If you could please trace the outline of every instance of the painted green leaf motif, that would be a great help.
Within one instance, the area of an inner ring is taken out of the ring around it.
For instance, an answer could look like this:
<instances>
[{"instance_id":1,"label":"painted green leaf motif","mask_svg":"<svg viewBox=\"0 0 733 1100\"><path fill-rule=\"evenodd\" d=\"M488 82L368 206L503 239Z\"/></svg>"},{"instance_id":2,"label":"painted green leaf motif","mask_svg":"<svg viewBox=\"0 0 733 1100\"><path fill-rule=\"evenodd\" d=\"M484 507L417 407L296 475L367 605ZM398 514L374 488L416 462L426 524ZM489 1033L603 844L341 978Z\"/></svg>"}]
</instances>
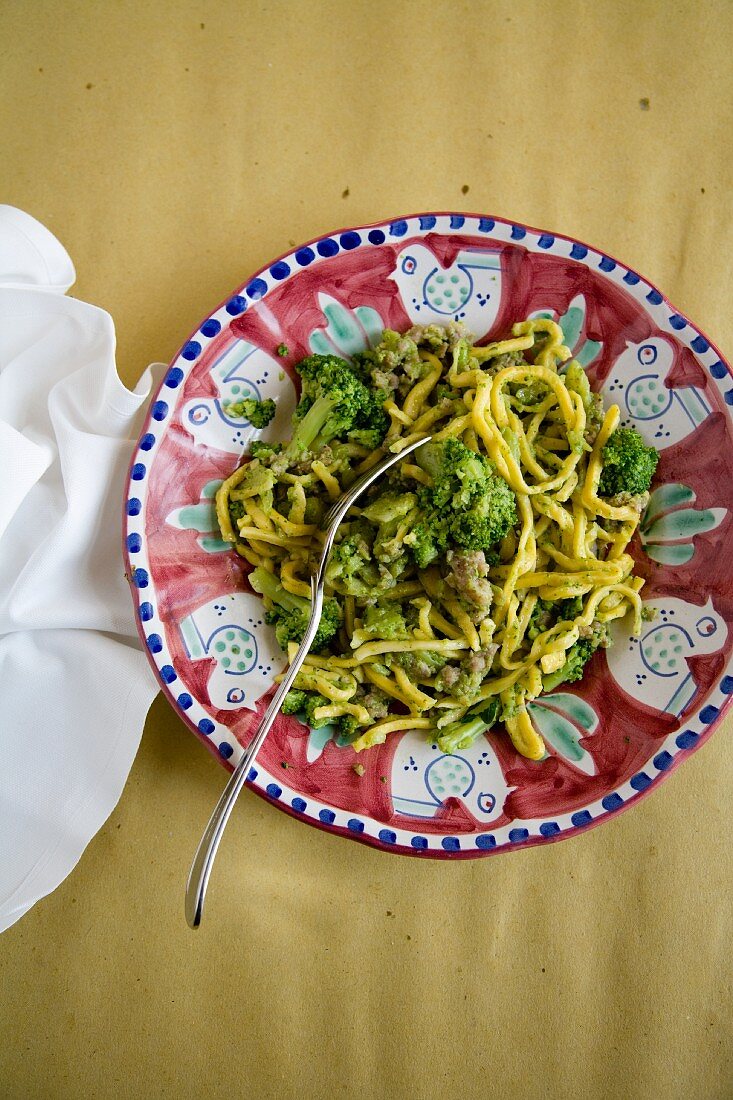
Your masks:
<instances>
[{"instance_id":1,"label":"painted green leaf motif","mask_svg":"<svg viewBox=\"0 0 733 1100\"><path fill-rule=\"evenodd\" d=\"M314 330L309 337L309 344L311 351L315 354L321 354L326 355L333 354L333 350L329 341L321 330Z\"/></svg>"},{"instance_id":2,"label":"painted green leaf motif","mask_svg":"<svg viewBox=\"0 0 733 1100\"><path fill-rule=\"evenodd\" d=\"M341 354L348 356L364 349L364 334L362 329L351 312L337 302L331 302L323 307L323 312L328 322L326 332Z\"/></svg>"},{"instance_id":3,"label":"painted green leaf motif","mask_svg":"<svg viewBox=\"0 0 733 1100\"><path fill-rule=\"evenodd\" d=\"M695 535L711 530L718 526L726 514L724 509L704 510L697 510L685 508L658 517L644 533L645 537L651 541L671 541L681 539L691 540Z\"/></svg>"},{"instance_id":4,"label":"painted green leaf motif","mask_svg":"<svg viewBox=\"0 0 733 1100\"><path fill-rule=\"evenodd\" d=\"M384 327L382 320L378 312L373 308L366 306L359 306L355 308L354 313L366 332L369 345L373 346L380 341Z\"/></svg>"},{"instance_id":5,"label":"painted green leaf motif","mask_svg":"<svg viewBox=\"0 0 733 1100\"><path fill-rule=\"evenodd\" d=\"M671 510L685 504L693 503L696 498L694 491L689 487L681 483L666 483L652 491L646 511L646 516L654 517L661 512Z\"/></svg>"},{"instance_id":6,"label":"painted green leaf motif","mask_svg":"<svg viewBox=\"0 0 733 1100\"><path fill-rule=\"evenodd\" d=\"M575 357L582 367L586 367L597 357L603 345L599 342L587 340Z\"/></svg>"},{"instance_id":7,"label":"painted green leaf motif","mask_svg":"<svg viewBox=\"0 0 733 1100\"><path fill-rule=\"evenodd\" d=\"M594 732L598 725L598 716L592 707L582 699L570 693L558 692L543 697L543 704L563 713L575 723L589 733Z\"/></svg>"},{"instance_id":8,"label":"painted green leaf motif","mask_svg":"<svg viewBox=\"0 0 733 1100\"><path fill-rule=\"evenodd\" d=\"M567 346L572 349L576 344L578 340L582 329L584 317L584 310L577 306L571 305L567 312L560 318L559 323L564 335L564 341Z\"/></svg>"},{"instance_id":9,"label":"painted green leaf motif","mask_svg":"<svg viewBox=\"0 0 733 1100\"><path fill-rule=\"evenodd\" d=\"M208 501L193 505L187 505L172 512L167 518L166 522L173 526L188 530L195 530L201 532L211 532L217 529L217 524L213 504Z\"/></svg>"},{"instance_id":10,"label":"painted green leaf motif","mask_svg":"<svg viewBox=\"0 0 733 1100\"><path fill-rule=\"evenodd\" d=\"M201 500L213 498L222 484L222 479L215 479L206 483L201 491Z\"/></svg>"},{"instance_id":11,"label":"painted green leaf motif","mask_svg":"<svg viewBox=\"0 0 733 1100\"><path fill-rule=\"evenodd\" d=\"M546 742L550 744L558 754L588 774L594 774L595 766L591 756L579 743L580 735L577 729L562 715L553 711L546 707L530 703L528 707L533 723Z\"/></svg>"},{"instance_id":12,"label":"painted green leaf motif","mask_svg":"<svg viewBox=\"0 0 733 1100\"><path fill-rule=\"evenodd\" d=\"M207 553L217 553L226 552L231 549L231 544L215 537L201 536L197 541L200 547Z\"/></svg>"},{"instance_id":13,"label":"painted green leaf motif","mask_svg":"<svg viewBox=\"0 0 733 1100\"><path fill-rule=\"evenodd\" d=\"M645 545L645 551L648 557L661 564L674 565L679 565L686 564L693 556L695 551L694 546L690 543L672 545L665 545L651 544Z\"/></svg>"}]
</instances>

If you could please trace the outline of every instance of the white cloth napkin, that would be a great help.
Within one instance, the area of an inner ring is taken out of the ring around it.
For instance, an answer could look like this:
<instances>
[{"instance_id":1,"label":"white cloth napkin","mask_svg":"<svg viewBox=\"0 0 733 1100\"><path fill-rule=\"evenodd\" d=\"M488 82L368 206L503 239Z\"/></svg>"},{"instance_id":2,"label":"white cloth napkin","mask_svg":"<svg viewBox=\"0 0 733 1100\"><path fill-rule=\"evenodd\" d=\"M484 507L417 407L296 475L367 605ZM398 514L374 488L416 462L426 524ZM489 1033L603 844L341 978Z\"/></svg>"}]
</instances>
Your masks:
<instances>
[{"instance_id":1,"label":"white cloth napkin","mask_svg":"<svg viewBox=\"0 0 733 1100\"><path fill-rule=\"evenodd\" d=\"M0 205L0 932L64 880L117 802L135 756L146 714L158 687L138 642L121 555L122 493L132 447L155 372L149 368L133 393L123 386L115 370L115 329L109 315L100 309L64 295L76 278L68 253L48 230L28 215L12 207Z\"/></svg>"}]
</instances>

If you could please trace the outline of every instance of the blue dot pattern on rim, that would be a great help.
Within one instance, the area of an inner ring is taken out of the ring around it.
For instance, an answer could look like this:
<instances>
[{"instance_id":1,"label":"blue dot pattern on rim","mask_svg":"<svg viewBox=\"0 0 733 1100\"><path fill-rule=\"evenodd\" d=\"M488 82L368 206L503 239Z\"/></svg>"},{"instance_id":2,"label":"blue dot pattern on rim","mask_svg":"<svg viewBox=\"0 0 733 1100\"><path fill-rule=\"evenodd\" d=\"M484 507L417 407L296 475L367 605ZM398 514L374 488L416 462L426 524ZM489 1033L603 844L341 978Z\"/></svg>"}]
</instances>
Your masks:
<instances>
[{"instance_id":1,"label":"blue dot pattern on rim","mask_svg":"<svg viewBox=\"0 0 733 1100\"><path fill-rule=\"evenodd\" d=\"M378 834L379 840L386 844L392 844L396 843L396 834L392 830L386 829L381 829Z\"/></svg>"},{"instance_id":2,"label":"blue dot pattern on rim","mask_svg":"<svg viewBox=\"0 0 733 1100\"><path fill-rule=\"evenodd\" d=\"M149 621L153 617L154 613L153 605L149 602L143 602L140 606L140 617L143 622Z\"/></svg>"},{"instance_id":3,"label":"blue dot pattern on rim","mask_svg":"<svg viewBox=\"0 0 733 1100\"><path fill-rule=\"evenodd\" d=\"M183 379L183 372L179 367L174 367L167 373L165 380L165 385L169 388L173 389L178 387Z\"/></svg>"},{"instance_id":4,"label":"blue dot pattern on rim","mask_svg":"<svg viewBox=\"0 0 733 1100\"><path fill-rule=\"evenodd\" d=\"M733 390L730 390L725 393L724 398L727 405L733 405Z\"/></svg>"},{"instance_id":5,"label":"blue dot pattern on rim","mask_svg":"<svg viewBox=\"0 0 733 1100\"><path fill-rule=\"evenodd\" d=\"M325 238L316 244L316 249L319 255L324 258L329 258L337 254L339 250L339 247L337 242L331 238Z\"/></svg>"},{"instance_id":6,"label":"blue dot pattern on rim","mask_svg":"<svg viewBox=\"0 0 733 1100\"><path fill-rule=\"evenodd\" d=\"M600 259L599 265L600 269L606 272L610 272L614 270L617 265L611 258L604 256Z\"/></svg>"},{"instance_id":7,"label":"blue dot pattern on rim","mask_svg":"<svg viewBox=\"0 0 733 1100\"><path fill-rule=\"evenodd\" d=\"M525 828L515 828L510 830L509 835L509 839L511 843L519 843L529 838L529 831Z\"/></svg>"},{"instance_id":8,"label":"blue dot pattern on rim","mask_svg":"<svg viewBox=\"0 0 733 1100\"><path fill-rule=\"evenodd\" d=\"M458 838L451 836L447 836L441 839L441 847L446 851L456 851L460 850L460 842Z\"/></svg>"},{"instance_id":9,"label":"blue dot pattern on rim","mask_svg":"<svg viewBox=\"0 0 733 1100\"><path fill-rule=\"evenodd\" d=\"M169 406L165 401L157 400L153 405L151 411L151 415L153 419L159 422L165 419L169 410Z\"/></svg>"},{"instance_id":10,"label":"blue dot pattern on rim","mask_svg":"<svg viewBox=\"0 0 733 1100\"><path fill-rule=\"evenodd\" d=\"M670 753L665 750L663 750L654 757L653 762L655 768L660 771L667 770L673 762L673 758Z\"/></svg>"},{"instance_id":11,"label":"blue dot pattern on rim","mask_svg":"<svg viewBox=\"0 0 733 1100\"><path fill-rule=\"evenodd\" d=\"M555 822L545 822L540 825L539 831L542 836L547 837L557 836L561 831L560 826Z\"/></svg>"},{"instance_id":12,"label":"blue dot pattern on rim","mask_svg":"<svg viewBox=\"0 0 733 1100\"><path fill-rule=\"evenodd\" d=\"M511 229L511 238L514 240L520 240L526 237L526 230L524 227L513 225Z\"/></svg>"},{"instance_id":13,"label":"blue dot pattern on rim","mask_svg":"<svg viewBox=\"0 0 733 1100\"><path fill-rule=\"evenodd\" d=\"M332 824L335 820L335 814L330 810L324 808L319 811L319 820L325 824Z\"/></svg>"},{"instance_id":14,"label":"blue dot pattern on rim","mask_svg":"<svg viewBox=\"0 0 733 1100\"><path fill-rule=\"evenodd\" d=\"M572 246L570 255L572 259L581 260L585 258L588 253L588 249L584 246L577 244L573 244Z\"/></svg>"},{"instance_id":15,"label":"blue dot pattern on rim","mask_svg":"<svg viewBox=\"0 0 733 1100\"><path fill-rule=\"evenodd\" d=\"M282 794L282 790L276 783L271 783L266 786L266 792L268 796L275 799L279 799Z\"/></svg>"},{"instance_id":16,"label":"blue dot pattern on rim","mask_svg":"<svg viewBox=\"0 0 733 1100\"><path fill-rule=\"evenodd\" d=\"M398 238L403 236L406 234L408 226L407 221L403 220L398 220L390 225L389 230L390 235Z\"/></svg>"},{"instance_id":17,"label":"blue dot pattern on rim","mask_svg":"<svg viewBox=\"0 0 733 1100\"><path fill-rule=\"evenodd\" d=\"M285 279L290 273L290 267L285 261L279 261L270 267L270 273L273 278L277 280Z\"/></svg>"},{"instance_id":18,"label":"blue dot pattern on rim","mask_svg":"<svg viewBox=\"0 0 733 1100\"><path fill-rule=\"evenodd\" d=\"M177 698L177 702L180 707L184 710L188 710L192 706L193 700L190 694L184 692L180 694Z\"/></svg>"},{"instance_id":19,"label":"blue dot pattern on rim","mask_svg":"<svg viewBox=\"0 0 733 1100\"><path fill-rule=\"evenodd\" d=\"M142 546L142 541L141 536L137 533L131 533L127 538L126 542L128 551L131 553L136 553L140 551Z\"/></svg>"},{"instance_id":20,"label":"blue dot pattern on rim","mask_svg":"<svg viewBox=\"0 0 733 1100\"><path fill-rule=\"evenodd\" d=\"M691 345L694 351L701 354L709 350L709 342L701 335L699 335L693 339Z\"/></svg>"},{"instance_id":21,"label":"blue dot pattern on rim","mask_svg":"<svg viewBox=\"0 0 733 1100\"><path fill-rule=\"evenodd\" d=\"M298 250L295 254L295 258L298 264L303 267L307 266L313 262L315 258L315 254L310 247L305 247Z\"/></svg>"},{"instance_id":22,"label":"blue dot pattern on rim","mask_svg":"<svg viewBox=\"0 0 733 1100\"><path fill-rule=\"evenodd\" d=\"M155 436L151 433L147 433L140 439L140 448L145 451L151 450L154 445L156 441Z\"/></svg>"},{"instance_id":23,"label":"blue dot pattern on rim","mask_svg":"<svg viewBox=\"0 0 733 1100\"><path fill-rule=\"evenodd\" d=\"M201 732L208 736L214 732L215 726L213 722L207 718L199 720L198 728Z\"/></svg>"},{"instance_id":24,"label":"blue dot pattern on rim","mask_svg":"<svg viewBox=\"0 0 733 1100\"><path fill-rule=\"evenodd\" d=\"M203 335L209 338L217 335L221 329L221 323L215 318L210 318L201 325L200 330Z\"/></svg>"},{"instance_id":25,"label":"blue dot pattern on rim","mask_svg":"<svg viewBox=\"0 0 733 1100\"><path fill-rule=\"evenodd\" d=\"M258 776L258 772L256 768L251 767L248 773L247 778L247 782L254 782Z\"/></svg>"},{"instance_id":26,"label":"blue dot pattern on rim","mask_svg":"<svg viewBox=\"0 0 733 1100\"><path fill-rule=\"evenodd\" d=\"M236 316L244 312L248 306L244 297L240 295L235 295L226 304L225 308L227 313L232 316Z\"/></svg>"},{"instance_id":27,"label":"blue dot pattern on rim","mask_svg":"<svg viewBox=\"0 0 733 1100\"><path fill-rule=\"evenodd\" d=\"M494 836L490 834L481 834L476 837L475 842L478 849L485 850L489 850L496 847L496 841Z\"/></svg>"},{"instance_id":28,"label":"blue dot pattern on rim","mask_svg":"<svg viewBox=\"0 0 733 1100\"><path fill-rule=\"evenodd\" d=\"M494 219L482 217L479 221L479 231L486 233L492 232L495 227L495 223Z\"/></svg>"},{"instance_id":29,"label":"blue dot pattern on rim","mask_svg":"<svg viewBox=\"0 0 733 1100\"><path fill-rule=\"evenodd\" d=\"M649 787L652 781L650 777L644 772L640 772L633 776L630 781L630 785L635 791L640 792Z\"/></svg>"},{"instance_id":30,"label":"blue dot pattern on rim","mask_svg":"<svg viewBox=\"0 0 733 1100\"><path fill-rule=\"evenodd\" d=\"M676 739L676 745L683 750L687 750L694 747L699 740L699 735L693 731L687 730L679 734Z\"/></svg>"},{"instance_id":31,"label":"blue dot pattern on rim","mask_svg":"<svg viewBox=\"0 0 733 1100\"><path fill-rule=\"evenodd\" d=\"M647 293L646 298L647 301L654 305L659 305L663 300L662 296L657 290L652 289Z\"/></svg>"},{"instance_id":32,"label":"blue dot pattern on rim","mask_svg":"<svg viewBox=\"0 0 733 1100\"><path fill-rule=\"evenodd\" d=\"M450 228L455 230L459 229L463 227L465 223L465 217L460 215L452 215L450 219Z\"/></svg>"},{"instance_id":33,"label":"blue dot pattern on rim","mask_svg":"<svg viewBox=\"0 0 733 1100\"><path fill-rule=\"evenodd\" d=\"M640 277L636 273L631 271L627 271L623 277L623 281L629 285L637 285L640 281Z\"/></svg>"},{"instance_id":34,"label":"blue dot pattern on rim","mask_svg":"<svg viewBox=\"0 0 733 1100\"><path fill-rule=\"evenodd\" d=\"M602 798L602 805L605 810L609 812L613 812L619 809L623 806L623 800L619 794L614 792Z\"/></svg>"},{"instance_id":35,"label":"blue dot pattern on rim","mask_svg":"<svg viewBox=\"0 0 733 1100\"><path fill-rule=\"evenodd\" d=\"M160 671L161 677L166 684L169 684L173 682L177 679L177 674L173 666L166 664L161 667Z\"/></svg>"},{"instance_id":36,"label":"blue dot pattern on rim","mask_svg":"<svg viewBox=\"0 0 733 1100\"><path fill-rule=\"evenodd\" d=\"M307 802L303 799L299 797L294 797L291 802L291 806L296 812L301 813L305 811L307 807Z\"/></svg>"},{"instance_id":37,"label":"blue dot pattern on rim","mask_svg":"<svg viewBox=\"0 0 733 1100\"><path fill-rule=\"evenodd\" d=\"M433 216L421 216L419 219L419 225L421 230L429 230L435 227L437 219Z\"/></svg>"},{"instance_id":38,"label":"blue dot pattern on rim","mask_svg":"<svg viewBox=\"0 0 733 1100\"><path fill-rule=\"evenodd\" d=\"M358 819L354 818L350 818L347 823L347 826L349 830L355 833L362 833L364 830L364 823Z\"/></svg>"},{"instance_id":39,"label":"blue dot pattern on rim","mask_svg":"<svg viewBox=\"0 0 733 1100\"><path fill-rule=\"evenodd\" d=\"M571 822L575 827L580 828L585 826L591 823L593 819L591 814L586 809L572 814L571 817Z\"/></svg>"},{"instance_id":40,"label":"blue dot pattern on rim","mask_svg":"<svg viewBox=\"0 0 733 1100\"><path fill-rule=\"evenodd\" d=\"M368 232L368 239L371 244L376 245L380 245L384 243L385 239L385 235L383 231L375 229Z\"/></svg>"},{"instance_id":41,"label":"blue dot pattern on rim","mask_svg":"<svg viewBox=\"0 0 733 1100\"><path fill-rule=\"evenodd\" d=\"M361 244L361 238L358 232L350 231L340 235L339 241L342 248L346 250L351 250L357 247Z\"/></svg>"},{"instance_id":42,"label":"blue dot pattern on rim","mask_svg":"<svg viewBox=\"0 0 733 1100\"><path fill-rule=\"evenodd\" d=\"M712 705L708 705L703 707L700 713L700 720L705 724L710 724L716 720L719 713L719 709Z\"/></svg>"},{"instance_id":43,"label":"blue dot pattern on rim","mask_svg":"<svg viewBox=\"0 0 733 1100\"><path fill-rule=\"evenodd\" d=\"M246 288L246 293L248 297L254 301L259 300L264 297L267 292L267 284L262 278L256 278L249 283Z\"/></svg>"},{"instance_id":44,"label":"blue dot pattern on rim","mask_svg":"<svg viewBox=\"0 0 733 1100\"><path fill-rule=\"evenodd\" d=\"M181 353L182 357L188 361L192 361L196 359L201 352L201 344L197 341L192 340L185 345Z\"/></svg>"},{"instance_id":45,"label":"blue dot pattern on rim","mask_svg":"<svg viewBox=\"0 0 733 1100\"><path fill-rule=\"evenodd\" d=\"M135 516L139 515L142 509L142 504L139 498L130 498L127 503L126 509L128 516Z\"/></svg>"},{"instance_id":46,"label":"blue dot pattern on rim","mask_svg":"<svg viewBox=\"0 0 733 1100\"><path fill-rule=\"evenodd\" d=\"M538 247L545 249L549 249L553 245L555 240L554 236L546 234L542 234L538 240Z\"/></svg>"},{"instance_id":47,"label":"blue dot pattern on rim","mask_svg":"<svg viewBox=\"0 0 733 1100\"><path fill-rule=\"evenodd\" d=\"M226 742L223 742L218 745L218 750L221 757L225 759L229 759L233 754L234 751L233 746Z\"/></svg>"},{"instance_id":48,"label":"blue dot pattern on rim","mask_svg":"<svg viewBox=\"0 0 733 1100\"><path fill-rule=\"evenodd\" d=\"M131 475L132 480L138 481L143 480L146 474L146 466L142 463L135 463L132 468Z\"/></svg>"},{"instance_id":49,"label":"blue dot pattern on rim","mask_svg":"<svg viewBox=\"0 0 733 1100\"><path fill-rule=\"evenodd\" d=\"M143 589L147 587L149 583L149 577L148 572L144 569L137 567L132 571L131 577L132 583L139 589Z\"/></svg>"},{"instance_id":50,"label":"blue dot pattern on rim","mask_svg":"<svg viewBox=\"0 0 733 1100\"><path fill-rule=\"evenodd\" d=\"M725 694L729 694L733 693L733 676L725 675L721 681L720 687L722 692Z\"/></svg>"},{"instance_id":51,"label":"blue dot pattern on rim","mask_svg":"<svg viewBox=\"0 0 733 1100\"><path fill-rule=\"evenodd\" d=\"M423 850L427 849L428 845L427 838L420 836L413 836L411 839L411 846L416 850Z\"/></svg>"},{"instance_id":52,"label":"blue dot pattern on rim","mask_svg":"<svg viewBox=\"0 0 733 1100\"><path fill-rule=\"evenodd\" d=\"M713 377L717 379L721 379L726 376L727 372L725 365L719 360L710 366L710 372Z\"/></svg>"},{"instance_id":53,"label":"blue dot pattern on rim","mask_svg":"<svg viewBox=\"0 0 733 1100\"><path fill-rule=\"evenodd\" d=\"M671 326L676 330L681 330L686 327L687 323L683 317L678 314L674 314L669 317L669 322Z\"/></svg>"}]
</instances>

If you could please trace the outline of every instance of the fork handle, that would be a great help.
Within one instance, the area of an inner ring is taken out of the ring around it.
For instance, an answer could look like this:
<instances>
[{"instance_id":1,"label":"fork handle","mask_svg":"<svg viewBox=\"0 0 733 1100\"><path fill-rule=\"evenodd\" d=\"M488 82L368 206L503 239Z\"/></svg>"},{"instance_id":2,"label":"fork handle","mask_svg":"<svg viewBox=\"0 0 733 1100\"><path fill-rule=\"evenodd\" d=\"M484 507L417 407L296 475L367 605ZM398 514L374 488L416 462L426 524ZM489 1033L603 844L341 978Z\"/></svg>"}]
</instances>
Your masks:
<instances>
[{"instance_id":1,"label":"fork handle","mask_svg":"<svg viewBox=\"0 0 733 1100\"><path fill-rule=\"evenodd\" d=\"M310 648L319 626L323 600L323 591L314 574L311 578L311 592L312 608L309 624L297 653L262 718L249 745L244 751L217 803L202 837L193 860L187 882L185 898L185 915L190 928L196 928L200 925L206 892L211 871L220 841L235 803L246 781L251 763L255 758L280 710L284 698L291 686Z\"/></svg>"}]
</instances>

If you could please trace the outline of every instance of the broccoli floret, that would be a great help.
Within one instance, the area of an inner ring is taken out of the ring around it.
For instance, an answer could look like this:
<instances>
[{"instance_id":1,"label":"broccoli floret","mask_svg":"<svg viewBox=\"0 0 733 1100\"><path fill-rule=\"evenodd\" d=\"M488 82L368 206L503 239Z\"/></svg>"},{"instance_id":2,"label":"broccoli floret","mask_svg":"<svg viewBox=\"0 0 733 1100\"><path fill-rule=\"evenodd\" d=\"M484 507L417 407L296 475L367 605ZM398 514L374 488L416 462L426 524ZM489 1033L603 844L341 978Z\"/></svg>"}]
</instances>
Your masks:
<instances>
[{"instance_id":1,"label":"broccoli floret","mask_svg":"<svg viewBox=\"0 0 733 1100\"><path fill-rule=\"evenodd\" d=\"M311 355L297 365L303 384L302 394L295 416L295 431L286 451L289 460L296 460L305 450L317 451L336 437L345 437L356 441L367 439L372 447L378 446L386 433L389 421L378 396L361 381L346 361L332 355Z\"/></svg>"},{"instance_id":2,"label":"broccoli floret","mask_svg":"<svg viewBox=\"0 0 733 1100\"><path fill-rule=\"evenodd\" d=\"M282 450L282 443L269 443L259 440L252 440L249 445L249 453L253 458L257 458L261 461L266 461L274 455L279 454Z\"/></svg>"},{"instance_id":3,"label":"broccoli floret","mask_svg":"<svg viewBox=\"0 0 733 1100\"><path fill-rule=\"evenodd\" d=\"M500 710L500 703L498 697L494 697L484 709L477 713L467 716L458 722L450 724L443 729L437 739L438 746L444 753L451 754L459 750L466 749L483 733L495 725L499 718Z\"/></svg>"},{"instance_id":4,"label":"broccoli floret","mask_svg":"<svg viewBox=\"0 0 733 1100\"><path fill-rule=\"evenodd\" d=\"M276 410L276 405L273 399L260 400L249 398L225 406L226 413L230 416L238 418L243 418L250 422L253 427L261 429L267 426L275 416Z\"/></svg>"},{"instance_id":5,"label":"broccoli floret","mask_svg":"<svg viewBox=\"0 0 733 1100\"><path fill-rule=\"evenodd\" d=\"M398 602L388 602L381 606L377 604L370 605L365 609L360 634L390 640L406 639L408 635L407 627Z\"/></svg>"},{"instance_id":6,"label":"broccoli floret","mask_svg":"<svg viewBox=\"0 0 733 1100\"><path fill-rule=\"evenodd\" d=\"M287 694L281 706L281 713L285 715L294 715L304 712L307 700L308 693L304 691L296 689L291 689Z\"/></svg>"},{"instance_id":7,"label":"broccoli floret","mask_svg":"<svg viewBox=\"0 0 733 1100\"><path fill-rule=\"evenodd\" d=\"M270 600L274 606L265 614L266 621L275 627L275 633L279 644L285 651L290 641L300 642L304 636L310 616L310 601L286 591L274 575L262 567L258 567L249 574L249 581L253 589ZM341 613L337 601L333 599L325 599L319 626L310 650L316 652L324 648L338 631L341 623Z\"/></svg>"},{"instance_id":8,"label":"broccoli floret","mask_svg":"<svg viewBox=\"0 0 733 1100\"><path fill-rule=\"evenodd\" d=\"M356 717L350 714L345 714L339 716L335 721L338 739L341 744L350 744L358 737L363 730L360 726Z\"/></svg>"},{"instance_id":9,"label":"broccoli floret","mask_svg":"<svg viewBox=\"0 0 733 1100\"><path fill-rule=\"evenodd\" d=\"M436 651L424 650L426 651L409 651L390 654L387 658L390 664L396 664L404 670L412 680L425 680L430 678L440 671L447 662L447 658Z\"/></svg>"},{"instance_id":10,"label":"broccoli floret","mask_svg":"<svg viewBox=\"0 0 733 1100\"><path fill-rule=\"evenodd\" d=\"M621 493L639 495L648 491L660 456L655 448L646 445L637 431L632 428L618 428L613 432L602 450L603 468L599 485L599 495L611 497Z\"/></svg>"},{"instance_id":11,"label":"broccoli floret","mask_svg":"<svg viewBox=\"0 0 733 1100\"><path fill-rule=\"evenodd\" d=\"M516 521L516 499L510 487L496 472L492 462L455 439L449 439L443 443L426 445L417 452L416 461L432 476L433 486L421 488L418 497L423 515L405 541L410 545L418 567L425 568L443 553L451 542L467 550L485 551L500 541Z\"/></svg>"},{"instance_id":12,"label":"broccoli floret","mask_svg":"<svg viewBox=\"0 0 733 1100\"><path fill-rule=\"evenodd\" d=\"M281 343L277 346L276 351L277 355L282 358L289 356L289 350L286 344Z\"/></svg>"},{"instance_id":13,"label":"broccoli floret","mask_svg":"<svg viewBox=\"0 0 733 1100\"><path fill-rule=\"evenodd\" d=\"M551 601L546 600L542 598L538 598L532 611L526 631L526 636L531 643L542 633L550 629L553 624L555 604Z\"/></svg>"},{"instance_id":14,"label":"broccoli floret","mask_svg":"<svg viewBox=\"0 0 733 1100\"><path fill-rule=\"evenodd\" d=\"M543 676L543 691L550 691L563 683L570 683L581 679L584 673L584 667L599 647L607 648L610 640L606 624L595 623L591 636L578 640L568 651L565 663L557 671Z\"/></svg>"},{"instance_id":15,"label":"broccoli floret","mask_svg":"<svg viewBox=\"0 0 733 1100\"><path fill-rule=\"evenodd\" d=\"M379 584L379 574L370 559L370 549L368 544L360 534L352 534L343 539L333 549L326 571L326 579L331 584L336 584L348 594L367 598L373 595L375 587Z\"/></svg>"},{"instance_id":16,"label":"broccoli floret","mask_svg":"<svg viewBox=\"0 0 733 1100\"><path fill-rule=\"evenodd\" d=\"M330 705L328 699L316 692L304 692L306 697L303 709L303 713L307 724L311 729L317 729L322 727L331 723L332 719L326 717L316 718L314 713L317 708Z\"/></svg>"}]
</instances>

